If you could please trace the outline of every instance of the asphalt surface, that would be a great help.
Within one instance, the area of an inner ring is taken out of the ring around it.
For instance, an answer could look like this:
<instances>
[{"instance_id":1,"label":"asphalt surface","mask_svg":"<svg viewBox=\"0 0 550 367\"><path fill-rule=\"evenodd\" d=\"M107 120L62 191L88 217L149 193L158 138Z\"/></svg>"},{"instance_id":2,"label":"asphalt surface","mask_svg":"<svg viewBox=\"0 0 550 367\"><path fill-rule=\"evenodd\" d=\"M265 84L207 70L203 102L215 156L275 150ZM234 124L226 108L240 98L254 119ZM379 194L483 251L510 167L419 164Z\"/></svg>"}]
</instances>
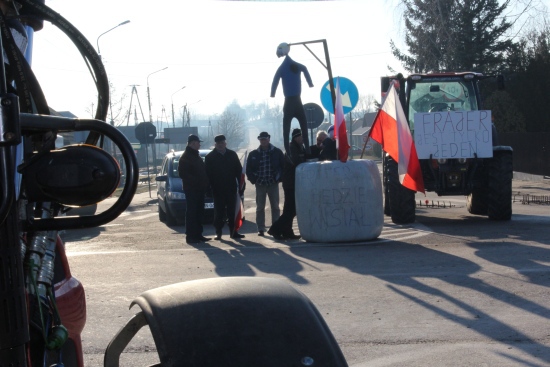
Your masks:
<instances>
[{"instance_id":1,"label":"asphalt surface","mask_svg":"<svg viewBox=\"0 0 550 367\"><path fill-rule=\"evenodd\" d=\"M212 241L193 247L183 245L185 227L168 228L158 221L154 191L136 194L126 214L109 225L76 238L69 235L67 247L73 272L86 286L89 319L83 334L86 367L102 366L104 350L109 340L136 309L127 310L131 300L145 290L182 281L225 276L264 276L284 279L306 294L321 312L352 367L375 366L511 366L550 366L550 317L549 302L550 272L546 266L550 261L546 248L550 243L546 228L550 225L550 179L516 173L513 182L514 217L510 223L496 223L465 215L464 198L450 196L451 209L441 212L436 209L419 209L419 222L411 226L397 226L386 222L381 238L371 243L325 244L297 241L276 241L270 236L261 237L256 235L254 192L253 187L247 187L245 206L246 221L242 231L247 237L241 241L231 241L225 232L223 241ZM121 366L140 366L152 364L157 360L155 347L147 331L141 331L122 357ZM110 206L114 198L100 203L99 210ZM213 228L205 225L205 235L213 236ZM436 196L429 194L427 198L438 201ZM266 210L266 223L271 223Z\"/></svg>"}]
</instances>

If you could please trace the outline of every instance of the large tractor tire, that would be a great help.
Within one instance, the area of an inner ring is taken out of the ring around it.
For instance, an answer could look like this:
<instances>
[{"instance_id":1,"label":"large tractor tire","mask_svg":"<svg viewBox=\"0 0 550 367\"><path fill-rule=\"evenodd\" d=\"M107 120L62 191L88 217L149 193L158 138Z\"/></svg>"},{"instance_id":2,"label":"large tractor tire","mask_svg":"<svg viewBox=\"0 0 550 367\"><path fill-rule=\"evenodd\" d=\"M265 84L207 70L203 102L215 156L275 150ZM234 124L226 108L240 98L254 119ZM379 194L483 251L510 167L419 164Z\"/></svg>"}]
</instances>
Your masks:
<instances>
[{"instance_id":1,"label":"large tractor tire","mask_svg":"<svg viewBox=\"0 0 550 367\"><path fill-rule=\"evenodd\" d=\"M391 215L391 211L389 197L389 189L387 184L385 184L384 187L384 215L389 216Z\"/></svg>"},{"instance_id":2,"label":"large tractor tire","mask_svg":"<svg viewBox=\"0 0 550 367\"><path fill-rule=\"evenodd\" d=\"M480 188L473 188L472 193L467 196L467 201L466 205L468 212L474 215L487 215L488 211L487 194L487 190Z\"/></svg>"},{"instance_id":3,"label":"large tractor tire","mask_svg":"<svg viewBox=\"0 0 550 367\"><path fill-rule=\"evenodd\" d=\"M487 212L489 219L496 220L510 220L512 215L512 189L513 167L513 153L511 148L500 150L494 150L493 157L489 162L488 173Z\"/></svg>"},{"instance_id":4,"label":"large tractor tire","mask_svg":"<svg viewBox=\"0 0 550 367\"><path fill-rule=\"evenodd\" d=\"M390 211L390 215L393 223L398 224L404 224L413 223L415 220L415 192L403 186L399 181L398 166L397 162L391 158L387 158L387 182L389 202Z\"/></svg>"}]
</instances>

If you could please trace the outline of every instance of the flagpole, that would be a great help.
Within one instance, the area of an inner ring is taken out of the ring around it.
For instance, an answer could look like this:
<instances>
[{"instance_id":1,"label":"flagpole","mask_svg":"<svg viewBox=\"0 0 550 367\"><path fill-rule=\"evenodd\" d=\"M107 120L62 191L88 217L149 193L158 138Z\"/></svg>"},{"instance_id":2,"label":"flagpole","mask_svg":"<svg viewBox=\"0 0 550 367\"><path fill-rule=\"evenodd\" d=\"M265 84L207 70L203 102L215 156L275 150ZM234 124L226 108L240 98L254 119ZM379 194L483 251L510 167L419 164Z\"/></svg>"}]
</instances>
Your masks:
<instances>
[{"instance_id":1,"label":"flagpole","mask_svg":"<svg viewBox=\"0 0 550 367\"><path fill-rule=\"evenodd\" d=\"M350 141L352 146L353 144L353 139L352 141L353 136L352 135L353 123L352 118L351 111L350 109L349 116L350 123L349 136L349 143ZM353 159L353 149L351 149L351 154ZM347 123L346 126L347 128Z\"/></svg>"}]
</instances>

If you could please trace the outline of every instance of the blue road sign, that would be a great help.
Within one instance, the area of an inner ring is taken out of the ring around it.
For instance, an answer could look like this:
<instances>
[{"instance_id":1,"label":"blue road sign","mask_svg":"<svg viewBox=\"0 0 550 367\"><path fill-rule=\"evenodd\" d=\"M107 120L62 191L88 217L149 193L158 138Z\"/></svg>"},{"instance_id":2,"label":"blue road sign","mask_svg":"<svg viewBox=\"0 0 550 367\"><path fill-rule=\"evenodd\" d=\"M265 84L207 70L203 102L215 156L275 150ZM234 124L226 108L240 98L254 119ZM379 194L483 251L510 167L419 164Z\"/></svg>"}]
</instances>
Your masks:
<instances>
[{"instance_id":1,"label":"blue road sign","mask_svg":"<svg viewBox=\"0 0 550 367\"><path fill-rule=\"evenodd\" d=\"M342 101L343 111L345 115L354 109L353 108L357 105L359 99L359 95L358 90L354 83L350 80L344 77L334 77L334 88L336 88L337 80L339 80L340 87L340 91L342 96ZM334 107L332 102L332 98L331 94L329 80L323 86L321 90L320 96L321 100L323 106L329 113L334 114Z\"/></svg>"}]
</instances>

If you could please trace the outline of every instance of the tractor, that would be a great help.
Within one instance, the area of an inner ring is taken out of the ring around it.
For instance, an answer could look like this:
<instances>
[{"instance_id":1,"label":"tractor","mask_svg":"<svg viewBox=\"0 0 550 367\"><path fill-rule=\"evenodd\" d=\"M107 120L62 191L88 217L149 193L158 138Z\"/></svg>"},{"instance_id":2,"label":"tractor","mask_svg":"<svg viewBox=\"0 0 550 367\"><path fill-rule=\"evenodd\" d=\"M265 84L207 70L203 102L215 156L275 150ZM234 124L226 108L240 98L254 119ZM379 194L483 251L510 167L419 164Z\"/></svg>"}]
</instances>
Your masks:
<instances>
[{"instance_id":1,"label":"tractor","mask_svg":"<svg viewBox=\"0 0 550 367\"><path fill-rule=\"evenodd\" d=\"M402 75L381 78L382 96L393 83L395 87L417 150L426 192L434 192L439 196L451 196L462 195L466 196L466 207L469 213L476 215L484 215L493 220L510 220L512 215L512 201L513 151L511 147L499 145L498 135L490 111L483 110L480 89L480 81L491 78L495 79L498 89L504 89L503 75L485 75L475 72L446 72L440 73L412 74L406 78ZM416 206L415 192L401 185L399 180L397 160L386 154L383 159L384 211L397 224L414 223Z\"/></svg>"}]
</instances>

